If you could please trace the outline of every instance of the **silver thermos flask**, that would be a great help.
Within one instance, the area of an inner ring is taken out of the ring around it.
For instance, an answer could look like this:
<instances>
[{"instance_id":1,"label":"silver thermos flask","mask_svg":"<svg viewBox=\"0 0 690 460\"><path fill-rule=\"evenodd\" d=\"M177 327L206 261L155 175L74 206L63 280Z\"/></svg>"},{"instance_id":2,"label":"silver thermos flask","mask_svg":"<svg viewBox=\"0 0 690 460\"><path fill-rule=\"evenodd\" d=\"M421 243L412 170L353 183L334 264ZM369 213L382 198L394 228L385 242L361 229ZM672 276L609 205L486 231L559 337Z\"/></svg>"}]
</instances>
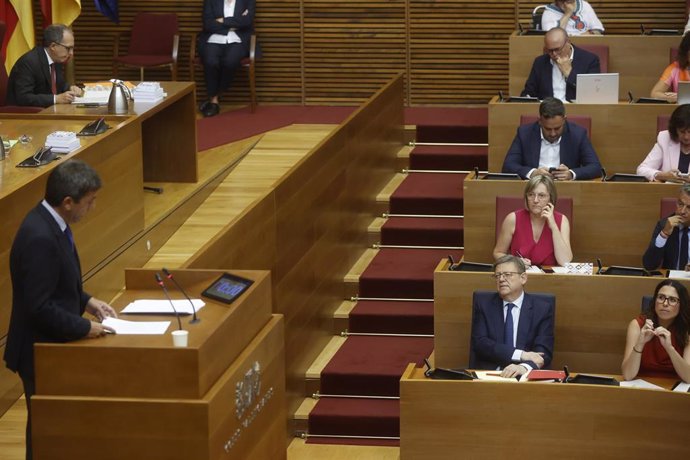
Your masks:
<instances>
[{"instance_id":1,"label":"silver thermos flask","mask_svg":"<svg viewBox=\"0 0 690 460\"><path fill-rule=\"evenodd\" d=\"M111 81L113 85L109 96L108 105L108 114L128 114L128 98L130 93L129 90L121 80L112 79Z\"/></svg>"}]
</instances>

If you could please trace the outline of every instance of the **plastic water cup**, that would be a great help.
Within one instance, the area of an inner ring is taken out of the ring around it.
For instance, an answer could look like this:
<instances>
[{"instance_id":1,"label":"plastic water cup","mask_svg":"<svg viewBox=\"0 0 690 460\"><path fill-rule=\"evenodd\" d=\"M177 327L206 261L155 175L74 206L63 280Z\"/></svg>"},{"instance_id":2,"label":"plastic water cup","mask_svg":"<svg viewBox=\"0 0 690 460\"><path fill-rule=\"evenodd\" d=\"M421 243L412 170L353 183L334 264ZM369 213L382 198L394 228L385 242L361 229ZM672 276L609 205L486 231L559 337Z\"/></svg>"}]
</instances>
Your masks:
<instances>
[{"instance_id":1,"label":"plastic water cup","mask_svg":"<svg viewBox=\"0 0 690 460\"><path fill-rule=\"evenodd\" d=\"M176 347L188 347L188 339L189 333L185 330L176 330L172 332L173 344Z\"/></svg>"}]
</instances>

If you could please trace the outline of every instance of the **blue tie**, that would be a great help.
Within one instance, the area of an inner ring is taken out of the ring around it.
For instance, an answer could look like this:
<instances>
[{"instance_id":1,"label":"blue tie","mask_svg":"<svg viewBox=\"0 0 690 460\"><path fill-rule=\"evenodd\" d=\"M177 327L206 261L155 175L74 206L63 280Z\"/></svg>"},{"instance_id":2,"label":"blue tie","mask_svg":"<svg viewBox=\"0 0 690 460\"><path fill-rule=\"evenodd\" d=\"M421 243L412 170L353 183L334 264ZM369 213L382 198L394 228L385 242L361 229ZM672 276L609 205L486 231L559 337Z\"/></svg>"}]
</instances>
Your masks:
<instances>
[{"instance_id":1,"label":"blue tie","mask_svg":"<svg viewBox=\"0 0 690 460\"><path fill-rule=\"evenodd\" d=\"M69 225L67 225L64 231L64 233L67 237L70 243L71 248L73 252L75 247L74 242L73 235Z\"/></svg>"},{"instance_id":2,"label":"blue tie","mask_svg":"<svg viewBox=\"0 0 690 460\"><path fill-rule=\"evenodd\" d=\"M513 336L513 325L512 308L516 306L512 303L506 304L507 310L504 326L504 344L510 347L514 347Z\"/></svg>"}]
</instances>

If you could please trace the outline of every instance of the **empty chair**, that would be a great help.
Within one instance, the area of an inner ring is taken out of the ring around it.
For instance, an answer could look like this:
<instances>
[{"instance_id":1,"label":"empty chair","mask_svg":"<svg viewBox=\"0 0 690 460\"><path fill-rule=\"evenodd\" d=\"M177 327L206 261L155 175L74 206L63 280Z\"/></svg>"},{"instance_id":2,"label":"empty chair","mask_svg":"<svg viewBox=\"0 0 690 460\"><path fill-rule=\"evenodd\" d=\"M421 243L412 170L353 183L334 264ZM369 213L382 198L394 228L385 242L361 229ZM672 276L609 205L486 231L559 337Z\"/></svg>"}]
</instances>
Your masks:
<instances>
[{"instance_id":1,"label":"empty chair","mask_svg":"<svg viewBox=\"0 0 690 460\"><path fill-rule=\"evenodd\" d=\"M119 66L140 68L140 80L144 81L144 68L169 67L173 81L177 80L177 63L179 40L177 15L173 13L138 13L133 24L127 54L120 56L120 36L117 36L114 45L113 72L117 78Z\"/></svg>"},{"instance_id":2,"label":"empty chair","mask_svg":"<svg viewBox=\"0 0 690 460\"><path fill-rule=\"evenodd\" d=\"M577 47L590 52L594 54L599 58L600 64L600 69L601 73L607 73L608 71L609 49L608 45L592 44L584 44L578 43Z\"/></svg>"}]
</instances>

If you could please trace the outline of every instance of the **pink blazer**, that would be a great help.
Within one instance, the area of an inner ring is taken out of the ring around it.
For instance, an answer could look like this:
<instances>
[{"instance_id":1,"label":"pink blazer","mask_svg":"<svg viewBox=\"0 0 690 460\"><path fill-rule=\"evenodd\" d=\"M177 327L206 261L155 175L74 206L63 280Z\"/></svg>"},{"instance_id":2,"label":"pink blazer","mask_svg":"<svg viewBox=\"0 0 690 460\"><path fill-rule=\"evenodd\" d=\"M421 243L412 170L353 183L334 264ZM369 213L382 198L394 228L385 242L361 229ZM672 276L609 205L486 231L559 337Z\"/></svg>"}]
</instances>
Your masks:
<instances>
[{"instance_id":1,"label":"pink blazer","mask_svg":"<svg viewBox=\"0 0 690 460\"><path fill-rule=\"evenodd\" d=\"M669 171L677 168L680 155L680 144L672 140L667 129L658 133L657 142L644 160L637 168L637 175L645 176L650 181L652 181L655 173Z\"/></svg>"}]
</instances>

